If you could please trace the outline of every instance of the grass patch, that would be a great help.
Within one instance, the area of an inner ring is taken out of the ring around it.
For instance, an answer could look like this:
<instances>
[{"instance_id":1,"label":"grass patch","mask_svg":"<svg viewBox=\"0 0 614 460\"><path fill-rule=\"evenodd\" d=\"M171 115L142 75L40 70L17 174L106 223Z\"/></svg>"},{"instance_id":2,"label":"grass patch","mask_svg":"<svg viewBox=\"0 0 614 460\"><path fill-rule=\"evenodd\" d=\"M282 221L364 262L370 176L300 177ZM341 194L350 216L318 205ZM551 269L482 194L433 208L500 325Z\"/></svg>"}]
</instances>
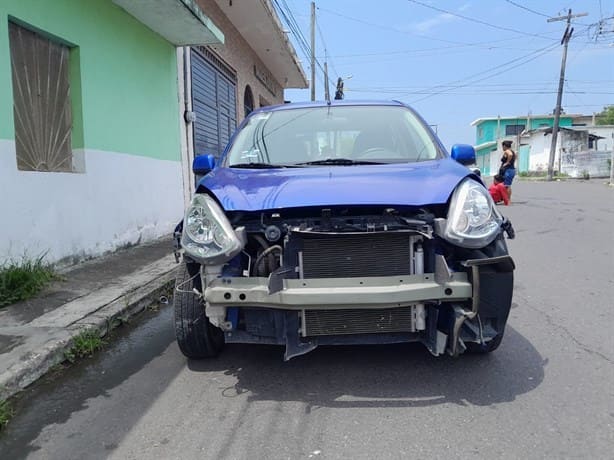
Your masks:
<instances>
[{"instance_id":1,"label":"grass patch","mask_svg":"<svg viewBox=\"0 0 614 460\"><path fill-rule=\"evenodd\" d=\"M97 330L93 329L87 329L74 337L72 347L64 353L65 357L69 362L74 363L78 358L90 357L97 351L103 348L107 341L101 338Z\"/></svg>"},{"instance_id":2,"label":"grass patch","mask_svg":"<svg viewBox=\"0 0 614 460\"><path fill-rule=\"evenodd\" d=\"M540 178L544 178L547 177L547 171L523 171L518 174L518 177ZM569 178L569 174L562 172L554 171L552 176L556 179L557 178Z\"/></svg>"},{"instance_id":3,"label":"grass patch","mask_svg":"<svg viewBox=\"0 0 614 460\"><path fill-rule=\"evenodd\" d=\"M41 291L46 285L57 277L55 272L51 265L43 262L45 254L33 260L25 258L20 262L10 262L0 267L0 308L24 300L31 298Z\"/></svg>"},{"instance_id":4,"label":"grass patch","mask_svg":"<svg viewBox=\"0 0 614 460\"><path fill-rule=\"evenodd\" d=\"M0 432L6 426L13 415L13 411L11 407L7 401L0 400Z\"/></svg>"}]
</instances>

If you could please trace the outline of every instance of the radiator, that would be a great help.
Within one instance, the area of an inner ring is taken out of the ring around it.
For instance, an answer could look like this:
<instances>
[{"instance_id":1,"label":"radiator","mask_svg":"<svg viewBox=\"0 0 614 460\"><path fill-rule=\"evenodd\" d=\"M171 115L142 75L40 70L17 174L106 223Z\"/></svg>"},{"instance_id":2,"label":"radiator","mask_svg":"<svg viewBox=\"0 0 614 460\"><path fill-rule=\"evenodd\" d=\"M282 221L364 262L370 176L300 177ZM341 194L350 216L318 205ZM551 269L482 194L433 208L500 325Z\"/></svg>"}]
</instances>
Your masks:
<instances>
[{"instance_id":1,"label":"radiator","mask_svg":"<svg viewBox=\"0 0 614 460\"><path fill-rule=\"evenodd\" d=\"M299 234L302 241L302 252L300 256L302 263L302 273L304 278L368 277L383 276L391 276L412 274L411 265L414 236L407 232L365 232L363 233L340 234L331 233Z\"/></svg>"},{"instance_id":2,"label":"radiator","mask_svg":"<svg viewBox=\"0 0 614 460\"><path fill-rule=\"evenodd\" d=\"M402 332L416 332L413 306L396 308L381 309L302 310L302 335L307 337L316 336L358 334Z\"/></svg>"}]
</instances>

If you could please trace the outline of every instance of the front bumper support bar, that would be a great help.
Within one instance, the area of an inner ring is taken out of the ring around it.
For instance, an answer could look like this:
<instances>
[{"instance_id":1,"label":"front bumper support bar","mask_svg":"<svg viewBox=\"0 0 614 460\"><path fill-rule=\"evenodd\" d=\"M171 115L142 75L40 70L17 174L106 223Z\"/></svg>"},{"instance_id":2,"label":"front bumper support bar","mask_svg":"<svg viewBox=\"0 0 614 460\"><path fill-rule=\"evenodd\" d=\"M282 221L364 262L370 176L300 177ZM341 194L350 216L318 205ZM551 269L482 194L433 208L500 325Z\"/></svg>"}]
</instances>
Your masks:
<instances>
[{"instance_id":1,"label":"front bumper support bar","mask_svg":"<svg viewBox=\"0 0 614 460\"><path fill-rule=\"evenodd\" d=\"M451 275L449 280L441 284L436 282L434 273L398 276L349 278L283 279L283 289L276 292L271 292L268 278L219 278L211 280L205 291L206 307L258 307L298 311L306 309L390 308L407 306L426 301L456 302L471 299L474 291L466 273L456 272Z\"/></svg>"}]
</instances>

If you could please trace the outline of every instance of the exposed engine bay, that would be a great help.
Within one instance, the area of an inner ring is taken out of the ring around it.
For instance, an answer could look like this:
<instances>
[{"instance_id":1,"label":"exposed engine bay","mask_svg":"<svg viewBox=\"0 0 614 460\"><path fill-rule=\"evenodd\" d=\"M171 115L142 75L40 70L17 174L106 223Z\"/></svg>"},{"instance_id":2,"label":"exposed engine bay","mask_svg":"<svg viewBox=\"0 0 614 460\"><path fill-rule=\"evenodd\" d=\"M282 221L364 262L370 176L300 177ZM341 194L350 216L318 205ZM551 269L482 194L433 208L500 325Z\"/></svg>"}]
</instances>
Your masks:
<instances>
[{"instance_id":1,"label":"exposed engine bay","mask_svg":"<svg viewBox=\"0 0 614 460\"><path fill-rule=\"evenodd\" d=\"M273 212L227 212L228 219L244 243L241 252L224 264L201 266L194 261L188 265L191 275L200 275L206 315L214 326L224 331L225 342L286 344L286 359L305 353L320 344L386 343L421 341L434 355L462 353L469 343L484 345L502 332L510 307L496 307L492 283L496 280L511 288L513 263L507 254L503 235L483 249L464 249L450 244L437 236L436 229L442 222L443 209L347 207L322 209L304 208Z\"/></svg>"}]
</instances>

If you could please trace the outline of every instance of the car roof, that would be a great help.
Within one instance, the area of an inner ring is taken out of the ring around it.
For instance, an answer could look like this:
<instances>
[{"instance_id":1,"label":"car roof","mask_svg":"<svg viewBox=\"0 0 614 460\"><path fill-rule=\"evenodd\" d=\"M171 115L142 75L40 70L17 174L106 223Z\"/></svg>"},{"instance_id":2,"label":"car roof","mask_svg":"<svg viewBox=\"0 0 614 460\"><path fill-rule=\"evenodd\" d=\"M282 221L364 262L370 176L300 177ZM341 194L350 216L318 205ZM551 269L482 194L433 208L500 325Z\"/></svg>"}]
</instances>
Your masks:
<instances>
[{"instance_id":1,"label":"car roof","mask_svg":"<svg viewBox=\"0 0 614 460\"><path fill-rule=\"evenodd\" d=\"M349 101L345 100L333 100L329 102L323 101L292 102L283 104L262 107L254 111L254 113L261 113L272 112L302 108L309 108L333 106L389 106L408 107L407 105L399 101L393 100L353 100Z\"/></svg>"}]
</instances>

